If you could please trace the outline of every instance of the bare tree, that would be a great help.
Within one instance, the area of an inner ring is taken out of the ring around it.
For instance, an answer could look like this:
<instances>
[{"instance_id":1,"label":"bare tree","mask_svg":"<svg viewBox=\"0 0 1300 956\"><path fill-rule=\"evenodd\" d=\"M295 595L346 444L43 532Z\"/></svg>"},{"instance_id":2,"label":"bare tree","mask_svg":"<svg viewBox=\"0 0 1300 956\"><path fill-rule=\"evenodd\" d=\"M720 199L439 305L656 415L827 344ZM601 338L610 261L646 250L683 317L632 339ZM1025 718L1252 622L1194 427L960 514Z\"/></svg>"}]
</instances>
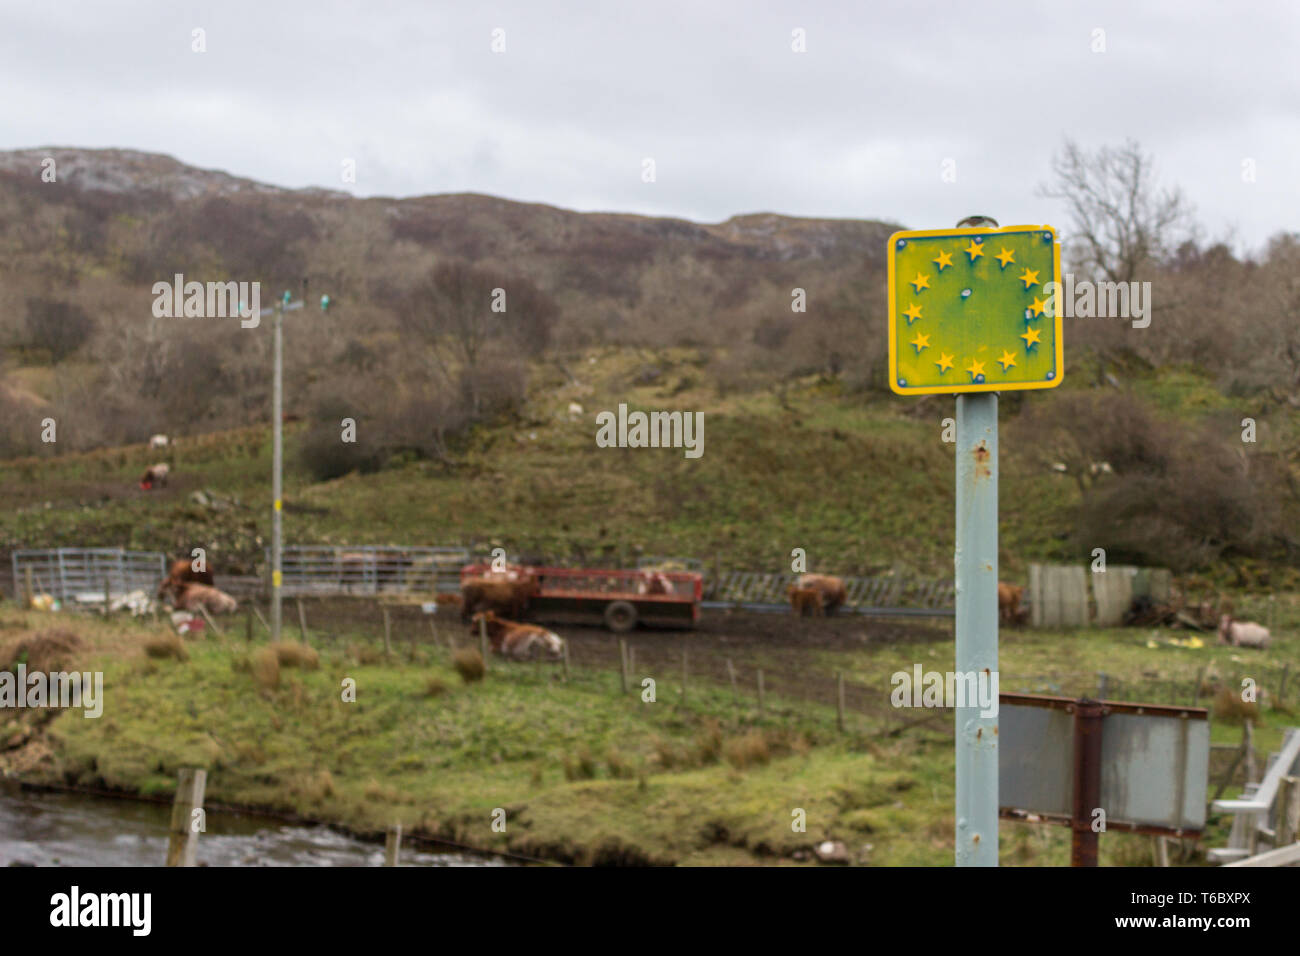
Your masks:
<instances>
[{"instance_id":1,"label":"bare tree","mask_svg":"<svg viewBox=\"0 0 1300 956\"><path fill-rule=\"evenodd\" d=\"M1117 282L1131 282L1166 258L1193 233L1192 209L1180 189L1159 189L1152 160L1133 140L1117 148L1103 147L1089 154L1068 138L1062 151L1053 160L1054 181L1039 188L1044 197L1065 200L1072 216L1070 239L1076 263L1092 277Z\"/></svg>"},{"instance_id":2,"label":"bare tree","mask_svg":"<svg viewBox=\"0 0 1300 956\"><path fill-rule=\"evenodd\" d=\"M1161 263L1171 257L1176 249L1195 234L1191 206L1180 190L1159 188L1152 159L1131 139L1119 147L1102 147L1090 154L1068 138L1061 152L1052 160L1053 180L1038 189L1043 197L1064 200L1071 214L1071 229L1065 238L1072 268L1092 280L1116 282L1151 281ZM1087 323L1083 336L1099 358L1098 382L1105 381L1107 364L1120 354L1133 351L1126 343L1124 326L1113 323ZM1172 303L1162 303L1161 310L1177 307Z\"/></svg>"},{"instance_id":3,"label":"bare tree","mask_svg":"<svg viewBox=\"0 0 1300 956\"><path fill-rule=\"evenodd\" d=\"M465 390L471 413L476 418L482 411L484 361L495 354L511 358L538 353L547 343L557 310L553 300L529 280L455 259L436 265L408 296L400 314L403 327L430 345L435 365L448 383L455 382Z\"/></svg>"}]
</instances>

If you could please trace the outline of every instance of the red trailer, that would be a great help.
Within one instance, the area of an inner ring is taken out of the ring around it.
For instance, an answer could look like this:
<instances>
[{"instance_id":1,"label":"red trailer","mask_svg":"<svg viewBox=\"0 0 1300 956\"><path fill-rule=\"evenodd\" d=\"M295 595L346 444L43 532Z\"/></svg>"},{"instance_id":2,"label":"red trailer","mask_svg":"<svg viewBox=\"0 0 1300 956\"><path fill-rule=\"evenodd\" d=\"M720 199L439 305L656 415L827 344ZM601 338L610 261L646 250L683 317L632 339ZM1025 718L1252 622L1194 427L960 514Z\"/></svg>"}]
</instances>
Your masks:
<instances>
[{"instance_id":1,"label":"red trailer","mask_svg":"<svg viewBox=\"0 0 1300 956\"><path fill-rule=\"evenodd\" d=\"M702 593L702 575L688 572L650 572L638 570L580 569L543 567L511 568L511 571L536 578L538 590L527 602L525 616L532 620L558 623L603 624L611 630L620 633L632 630L639 623L655 626L692 628L698 623ZM462 567L461 580L493 576L490 566L481 564Z\"/></svg>"}]
</instances>

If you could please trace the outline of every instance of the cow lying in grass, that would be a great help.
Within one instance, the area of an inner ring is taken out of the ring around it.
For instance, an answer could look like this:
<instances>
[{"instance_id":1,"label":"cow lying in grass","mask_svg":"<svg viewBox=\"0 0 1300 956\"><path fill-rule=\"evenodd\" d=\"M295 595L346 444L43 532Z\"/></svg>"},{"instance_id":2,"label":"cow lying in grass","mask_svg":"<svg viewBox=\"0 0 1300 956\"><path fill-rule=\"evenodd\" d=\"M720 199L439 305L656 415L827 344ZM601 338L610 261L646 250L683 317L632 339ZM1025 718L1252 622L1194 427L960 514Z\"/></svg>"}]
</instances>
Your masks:
<instances>
[{"instance_id":1,"label":"cow lying in grass","mask_svg":"<svg viewBox=\"0 0 1300 956\"><path fill-rule=\"evenodd\" d=\"M486 611L473 615L471 630L477 634L479 627L485 627L488 639L493 651L513 660L532 660L544 657L555 661L563 656L563 641L559 636L539 626L514 622L498 618L494 612Z\"/></svg>"},{"instance_id":2,"label":"cow lying in grass","mask_svg":"<svg viewBox=\"0 0 1300 956\"><path fill-rule=\"evenodd\" d=\"M847 596L847 591L842 579L836 576L820 574L802 574L796 582L796 587L800 589L813 589L820 593L822 606L825 614L833 614L838 607L845 603Z\"/></svg>"},{"instance_id":3,"label":"cow lying in grass","mask_svg":"<svg viewBox=\"0 0 1300 956\"><path fill-rule=\"evenodd\" d=\"M485 578L469 578L462 583L462 602L461 615L463 620L468 620L479 611L490 611L516 618L522 616L530 598L538 593L539 586L536 578L530 575L517 580L496 580Z\"/></svg>"},{"instance_id":4,"label":"cow lying in grass","mask_svg":"<svg viewBox=\"0 0 1300 956\"><path fill-rule=\"evenodd\" d=\"M791 584L787 589L787 594L789 598L793 613L798 616L824 616L824 607L821 591L814 588L802 588Z\"/></svg>"},{"instance_id":5,"label":"cow lying in grass","mask_svg":"<svg viewBox=\"0 0 1300 956\"><path fill-rule=\"evenodd\" d=\"M1223 614L1220 620L1218 635L1220 643L1226 643L1234 646L1257 648L1263 650L1267 649L1272 639L1269 630L1265 627L1256 623L1234 621L1229 615Z\"/></svg>"},{"instance_id":6,"label":"cow lying in grass","mask_svg":"<svg viewBox=\"0 0 1300 956\"><path fill-rule=\"evenodd\" d=\"M237 608L237 601L215 587L191 581L185 582L176 582L169 579L160 590L160 596L170 595L173 605L176 609L196 613L202 608L212 614L233 613Z\"/></svg>"},{"instance_id":7,"label":"cow lying in grass","mask_svg":"<svg viewBox=\"0 0 1300 956\"><path fill-rule=\"evenodd\" d=\"M167 592L180 585L191 582L214 586L214 576L210 570L195 571L191 561L184 559L178 559L171 564L167 576L160 585L157 594L158 599L162 599Z\"/></svg>"}]
</instances>

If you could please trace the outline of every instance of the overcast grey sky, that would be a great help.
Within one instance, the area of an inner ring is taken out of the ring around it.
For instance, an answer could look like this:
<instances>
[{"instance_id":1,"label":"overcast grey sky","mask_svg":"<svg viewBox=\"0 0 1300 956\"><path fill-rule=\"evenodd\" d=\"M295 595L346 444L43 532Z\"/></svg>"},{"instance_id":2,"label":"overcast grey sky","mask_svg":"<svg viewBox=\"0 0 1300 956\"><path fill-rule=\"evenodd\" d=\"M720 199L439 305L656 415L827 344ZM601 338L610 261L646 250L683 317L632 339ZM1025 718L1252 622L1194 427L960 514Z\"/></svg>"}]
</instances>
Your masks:
<instances>
[{"instance_id":1,"label":"overcast grey sky","mask_svg":"<svg viewBox=\"0 0 1300 956\"><path fill-rule=\"evenodd\" d=\"M733 0L463 2L303 0L121 0L113 3L0 0L0 149L53 145L142 149L282 186L324 186L368 196L472 191L584 210L628 211L712 221L747 212L895 220L911 227L947 227L971 212L988 212L1005 224L1046 221L1065 228L1061 210L1033 192L1066 134L1090 148L1134 137L1153 153L1164 181L1185 188L1207 237L1234 236L1238 247L1256 248L1281 228L1295 229L1300 208L1300 2L1161 2L864 2L779 3ZM341 182L343 159L356 159L356 184ZM655 160L656 182L642 182L643 159ZM206 53L192 52L194 29L205 30ZM806 53L792 51L795 29L805 30ZM504 30L505 52L492 52L494 29ZM1256 182L1243 182L1244 160L1254 160ZM956 182L941 178L946 159L955 161Z\"/></svg>"}]
</instances>

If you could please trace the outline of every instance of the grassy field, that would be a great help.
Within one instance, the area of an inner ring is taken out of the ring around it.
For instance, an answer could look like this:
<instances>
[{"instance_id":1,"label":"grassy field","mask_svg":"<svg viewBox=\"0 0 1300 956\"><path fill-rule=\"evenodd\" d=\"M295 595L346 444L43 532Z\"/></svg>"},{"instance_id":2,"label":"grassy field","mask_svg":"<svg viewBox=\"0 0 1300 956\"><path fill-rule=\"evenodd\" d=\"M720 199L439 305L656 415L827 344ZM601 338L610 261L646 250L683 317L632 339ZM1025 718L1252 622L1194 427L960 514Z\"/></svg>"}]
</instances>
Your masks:
<instances>
[{"instance_id":1,"label":"grassy field","mask_svg":"<svg viewBox=\"0 0 1300 956\"><path fill-rule=\"evenodd\" d=\"M577 635L571 680L564 684L559 665L492 663L484 681L465 684L452 666L448 648L398 626L391 658L385 660L378 631L312 609L320 667L266 669L263 635L251 646L238 633L185 643L185 659L150 656L145 647L165 634L165 625L64 615L57 620L87 641L79 663L105 671L105 715L96 721L68 711L43 724L32 712L9 712L0 728L0 765L32 781L168 795L182 765L208 768L208 801L286 811L372 833L399 819L409 832L546 859L582 863L796 863L798 853L824 837L842 839L859 863L945 865L952 861L953 748L950 711L904 731L917 712L886 714L891 674L918 662L928 669L947 670L953 657L950 629L918 628L914 634L869 622L835 622L844 638L803 647L816 621L780 642L742 643L712 627L685 636L636 635L638 672L656 680L656 703L620 691L612 644L596 632ZM1278 668L1300 669L1293 632L1266 655L1219 647L1177 648L1140 630L1007 633L1002 640L1002 689L1070 693L1090 691L1101 669L1148 701L1188 692L1199 675L1253 675L1274 695ZM1061 828L1003 823L1002 858L1007 865L1065 865L1069 834ZM846 732L837 732L832 697L792 681L787 672L795 651L813 676L843 670L852 690ZM746 675L763 666L773 677L763 716L747 684L737 699L710 662L722 652ZM1269 696L1255 737L1261 759L1277 745L1299 697L1292 684L1285 709ZM1150 863L1150 842L1144 838L1112 833L1102 840L1102 862L1111 865ZM0 620L0 643L54 623L49 615L8 609ZM686 703L681 702L677 647L691 647L693 677ZM1239 742L1240 722L1214 717L1214 742ZM1227 821L1216 821L1203 845L1223 845ZM806 811L807 832L791 830L794 810ZM496 809L505 810L506 832L491 828ZM355 702L344 702L342 688L355 680Z\"/></svg>"}]
</instances>

